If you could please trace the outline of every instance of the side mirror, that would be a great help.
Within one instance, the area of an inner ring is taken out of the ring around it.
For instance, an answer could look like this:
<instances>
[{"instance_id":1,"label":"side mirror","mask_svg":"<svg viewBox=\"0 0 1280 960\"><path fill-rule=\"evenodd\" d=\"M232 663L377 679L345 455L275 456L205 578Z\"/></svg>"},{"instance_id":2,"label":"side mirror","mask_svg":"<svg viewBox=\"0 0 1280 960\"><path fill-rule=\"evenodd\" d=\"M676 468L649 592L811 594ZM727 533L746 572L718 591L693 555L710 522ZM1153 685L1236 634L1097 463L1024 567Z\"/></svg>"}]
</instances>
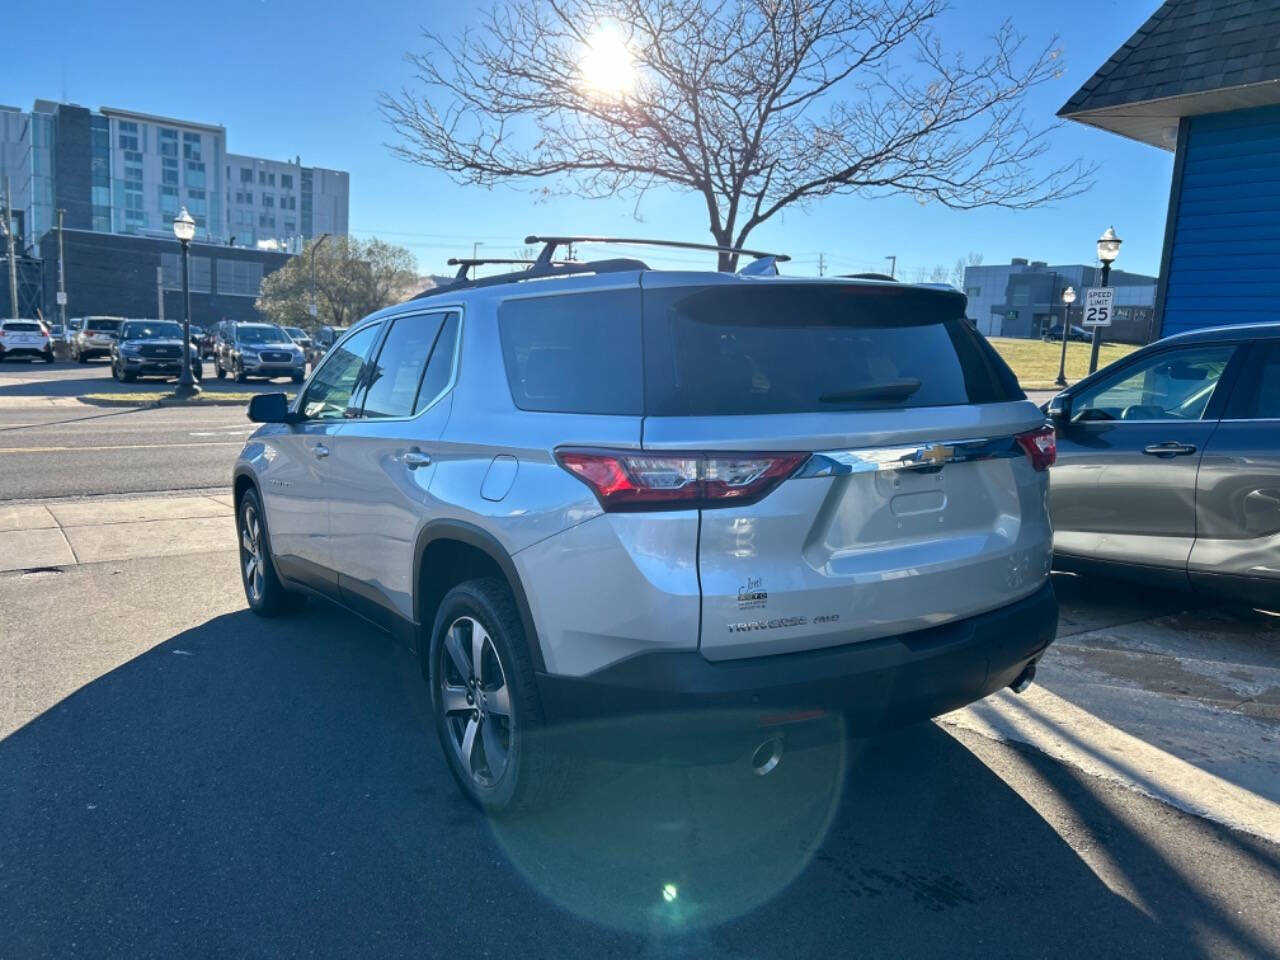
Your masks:
<instances>
[{"instance_id":1,"label":"side mirror","mask_svg":"<svg viewBox=\"0 0 1280 960\"><path fill-rule=\"evenodd\" d=\"M248 410L248 420L257 423L292 423L295 419L289 410L287 396L283 393L268 393L254 396L250 402Z\"/></svg>"},{"instance_id":2,"label":"side mirror","mask_svg":"<svg viewBox=\"0 0 1280 960\"><path fill-rule=\"evenodd\" d=\"M1049 400L1047 405L1046 412L1052 422L1057 426L1064 426L1069 423L1071 415L1071 395L1064 393L1060 393Z\"/></svg>"}]
</instances>

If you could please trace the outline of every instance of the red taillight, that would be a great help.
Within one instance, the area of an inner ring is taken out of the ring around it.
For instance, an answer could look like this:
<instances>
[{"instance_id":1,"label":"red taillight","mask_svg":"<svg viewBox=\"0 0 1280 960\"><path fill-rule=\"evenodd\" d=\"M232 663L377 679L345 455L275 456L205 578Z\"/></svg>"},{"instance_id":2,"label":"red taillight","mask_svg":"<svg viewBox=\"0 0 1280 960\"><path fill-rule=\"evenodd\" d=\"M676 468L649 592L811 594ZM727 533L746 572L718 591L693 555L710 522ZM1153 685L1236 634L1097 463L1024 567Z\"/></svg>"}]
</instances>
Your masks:
<instances>
[{"instance_id":1,"label":"red taillight","mask_svg":"<svg viewBox=\"0 0 1280 960\"><path fill-rule=\"evenodd\" d=\"M1016 439L1030 461L1035 470L1040 471L1046 470L1056 462L1056 436L1055 429L1050 424L1043 427L1017 435Z\"/></svg>"},{"instance_id":2,"label":"red taillight","mask_svg":"<svg viewBox=\"0 0 1280 960\"><path fill-rule=\"evenodd\" d=\"M571 449L556 451L558 463L590 487L605 510L610 512L723 507L738 503L753 503L763 498L810 457L808 453L735 453L635 452Z\"/></svg>"}]
</instances>

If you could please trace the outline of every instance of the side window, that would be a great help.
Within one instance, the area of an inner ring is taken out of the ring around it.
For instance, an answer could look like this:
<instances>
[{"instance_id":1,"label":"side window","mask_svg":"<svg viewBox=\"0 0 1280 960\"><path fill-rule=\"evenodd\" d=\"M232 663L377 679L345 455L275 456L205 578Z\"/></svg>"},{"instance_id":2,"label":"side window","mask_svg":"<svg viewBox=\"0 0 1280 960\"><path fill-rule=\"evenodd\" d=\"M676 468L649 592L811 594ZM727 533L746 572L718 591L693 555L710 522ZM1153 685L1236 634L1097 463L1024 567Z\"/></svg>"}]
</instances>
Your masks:
<instances>
[{"instance_id":1,"label":"side window","mask_svg":"<svg viewBox=\"0 0 1280 960\"><path fill-rule=\"evenodd\" d=\"M1187 346L1158 353L1135 365L1131 366L1075 397L1072 406L1072 421L1153 420L1199 420L1208 406L1220 378L1235 349L1234 345Z\"/></svg>"},{"instance_id":2,"label":"side window","mask_svg":"<svg viewBox=\"0 0 1280 960\"><path fill-rule=\"evenodd\" d=\"M442 325L443 315L407 315L395 319L365 380L365 395L363 399L363 416L376 418L410 416L414 411L414 403L423 372Z\"/></svg>"},{"instance_id":3,"label":"side window","mask_svg":"<svg viewBox=\"0 0 1280 960\"><path fill-rule=\"evenodd\" d=\"M447 387L453 370L460 320L458 314L452 313L447 316L438 335L418 391L414 407L414 414L420 412L436 400Z\"/></svg>"},{"instance_id":4,"label":"side window","mask_svg":"<svg viewBox=\"0 0 1280 960\"><path fill-rule=\"evenodd\" d=\"M1235 390L1231 405L1235 408L1229 416L1239 419L1280 419L1280 342L1268 342L1262 341L1255 346L1255 353L1247 375Z\"/></svg>"},{"instance_id":5,"label":"side window","mask_svg":"<svg viewBox=\"0 0 1280 960\"><path fill-rule=\"evenodd\" d=\"M344 418L351 398L365 365L365 359L377 339L382 323L375 323L361 329L328 354L313 376L299 408L307 419L327 420Z\"/></svg>"}]
</instances>

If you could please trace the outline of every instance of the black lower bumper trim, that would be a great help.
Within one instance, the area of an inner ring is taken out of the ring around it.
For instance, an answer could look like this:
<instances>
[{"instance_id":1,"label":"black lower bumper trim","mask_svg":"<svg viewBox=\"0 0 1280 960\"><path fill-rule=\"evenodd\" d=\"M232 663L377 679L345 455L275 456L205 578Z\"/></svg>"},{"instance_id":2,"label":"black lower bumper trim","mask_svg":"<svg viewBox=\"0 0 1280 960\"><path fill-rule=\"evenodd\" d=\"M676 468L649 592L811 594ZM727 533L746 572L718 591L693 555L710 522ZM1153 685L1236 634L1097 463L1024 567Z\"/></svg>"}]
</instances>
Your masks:
<instances>
[{"instance_id":1,"label":"black lower bumper trim","mask_svg":"<svg viewBox=\"0 0 1280 960\"><path fill-rule=\"evenodd\" d=\"M811 712L841 713L855 729L882 729L924 719L963 706L1012 683L1052 642L1057 629L1058 609L1052 586L1047 582L1033 594L1003 608L925 630L819 650L727 661L710 662L697 651L661 652L636 656L581 678L542 673L537 676L544 713L550 723L560 725L628 715L721 711L741 716L745 710L763 723Z\"/></svg>"}]
</instances>

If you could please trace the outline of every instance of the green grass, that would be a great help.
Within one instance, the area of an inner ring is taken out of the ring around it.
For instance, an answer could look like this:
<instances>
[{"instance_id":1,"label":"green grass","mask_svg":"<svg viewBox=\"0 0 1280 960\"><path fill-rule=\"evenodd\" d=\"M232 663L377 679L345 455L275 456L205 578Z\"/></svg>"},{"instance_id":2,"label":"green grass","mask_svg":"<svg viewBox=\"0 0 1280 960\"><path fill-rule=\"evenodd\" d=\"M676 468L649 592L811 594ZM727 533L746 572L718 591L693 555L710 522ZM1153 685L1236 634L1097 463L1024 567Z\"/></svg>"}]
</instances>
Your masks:
<instances>
[{"instance_id":1,"label":"green grass","mask_svg":"<svg viewBox=\"0 0 1280 960\"><path fill-rule=\"evenodd\" d=\"M1053 389L1059 366L1061 349L1061 341L1047 343L1040 340L991 337L990 342L1015 372L1023 389ZM1090 350L1090 343L1069 342L1067 346L1066 377L1070 383L1087 376ZM1111 344L1103 342L1099 356L1099 369L1123 357L1138 347L1126 344Z\"/></svg>"}]
</instances>

